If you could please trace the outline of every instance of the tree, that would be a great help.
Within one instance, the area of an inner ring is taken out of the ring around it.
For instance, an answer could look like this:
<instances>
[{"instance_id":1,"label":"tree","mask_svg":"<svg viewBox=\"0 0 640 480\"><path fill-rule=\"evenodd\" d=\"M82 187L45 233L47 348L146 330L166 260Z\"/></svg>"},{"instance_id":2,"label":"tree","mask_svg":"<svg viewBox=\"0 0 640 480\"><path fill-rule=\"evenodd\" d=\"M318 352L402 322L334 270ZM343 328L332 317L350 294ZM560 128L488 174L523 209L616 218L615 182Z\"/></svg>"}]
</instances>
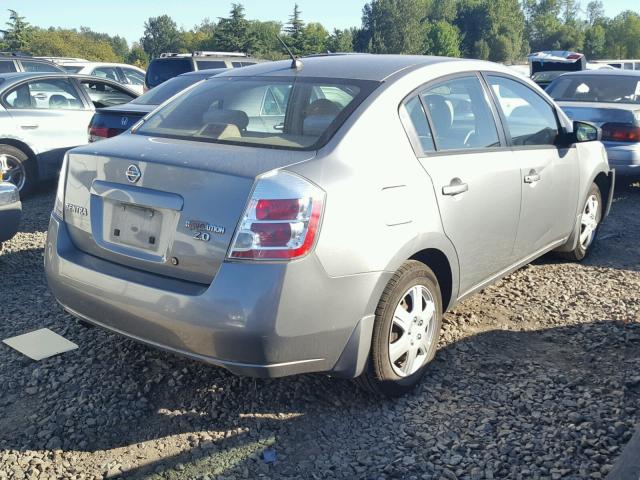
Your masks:
<instances>
[{"instance_id":1,"label":"tree","mask_svg":"<svg viewBox=\"0 0 640 480\"><path fill-rule=\"evenodd\" d=\"M305 49L303 34L305 25L301 17L301 12L297 3L294 6L294 10L287 25L284 30L288 38L288 45L289 47L295 55L299 55L303 53Z\"/></svg>"},{"instance_id":2,"label":"tree","mask_svg":"<svg viewBox=\"0 0 640 480\"><path fill-rule=\"evenodd\" d=\"M598 0L594 0L589 2L586 7L587 19L589 25L594 25L605 18L604 7L603 2Z\"/></svg>"},{"instance_id":3,"label":"tree","mask_svg":"<svg viewBox=\"0 0 640 480\"><path fill-rule=\"evenodd\" d=\"M443 20L440 20L428 26L426 45L425 53L433 55L456 57L461 56L460 45L460 33L458 28Z\"/></svg>"},{"instance_id":4,"label":"tree","mask_svg":"<svg viewBox=\"0 0 640 480\"><path fill-rule=\"evenodd\" d=\"M599 59L604 58L606 51L606 32L604 27L599 24L594 24L586 30L584 44L584 53L588 59Z\"/></svg>"},{"instance_id":5,"label":"tree","mask_svg":"<svg viewBox=\"0 0 640 480\"><path fill-rule=\"evenodd\" d=\"M457 10L458 6L457 4L457 0L433 0L433 2L429 9L430 11L430 19L437 21L441 20L448 23L453 23L457 16Z\"/></svg>"},{"instance_id":6,"label":"tree","mask_svg":"<svg viewBox=\"0 0 640 480\"><path fill-rule=\"evenodd\" d=\"M143 36L140 41L140 43L147 54L152 58L158 57L161 53L166 52L176 51L180 49L180 33L177 28L176 23L167 15L163 15L156 17L150 17L145 23L145 28Z\"/></svg>"},{"instance_id":7,"label":"tree","mask_svg":"<svg viewBox=\"0 0 640 480\"><path fill-rule=\"evenodd\" d=\"M277 38L282 29L282 23L273 21L259 21L255 20L249 22L249 28L254 42L252 54L261 58L274 60L283 58L284 54L282 47Z\"/></svg>"},{"instance_id":8,"label":"tree","mask_svg":"<svg viewBox=\"0 0 640 480\"><path fill-rule=\"evenodd\" d=\"M3 34L3 40L4 48L10 51L15 51L26 50L29 44L31 35L33 31L33 27L25 20L25 17L21 16L14 10L9 9L10 17L9 15L10 21L5 24L9 27L5 30L0 30Z\"/></svg>"},{"instance_id":9,"label":"tree","mask_svg":"<svg viewBox=\"0 0 640 480\"><path fill-rule=\"evenodd\" d=\"M38 28L34 28L32 32L30 42L28 47L31 53L38 56L47 56L80 57L92 61L96 61L117 62L122 61L113 50L111 44L107 41L103 40L99 40L76 30L50 28L46 30Z\"/></svg>"},{"instance_id":10,"label":"tree","mask_svg":"<svg viewBox=\"0 0 640 480\"><path fill-rule=\"evenodd\" d=\"M370 37L369 50L374 53L386 53L419 54L423 52L426 29L423 20L427 12L428 1L424 0L372 0L363 11L363 28L367 29Z\"/></svg>"},{"instance_id":11,"label":"tree","mask_svg":"<svg viewBox=\"0 0 640 480\"><path fill-rule=\"evenodd\" d=\"M326 42L326 49L330 52L353 52L354 35L357 29L346 29L342 30L338 29L334 29L333 33L329 37Z\"/></svg>"},{"instance_id":12,"label":"tree","mask_svg":"<svg viewBox=\"0 0 640 480\"><path fill-rule=\"evenodd\" d=\"M220 18L217 26L215 30L214 38L217 48L226 51L233 51L250 52L253 48L255 40L252 35L249 22L245 17L244 8L241 4L233 3L229 18Z\"/></svg>"},{"instance_id":13,"label":"tree","mask_svg":"<svg viewBox=\"0 0 640 480\"><path fill-rule=\"evenodd\" d=\"M312 54L325 53L327 50L327 41L329 37L329 34L322 24L318 23L309 23L302 29L302 50L303 54Z\"/></svg>"}]
</instances>

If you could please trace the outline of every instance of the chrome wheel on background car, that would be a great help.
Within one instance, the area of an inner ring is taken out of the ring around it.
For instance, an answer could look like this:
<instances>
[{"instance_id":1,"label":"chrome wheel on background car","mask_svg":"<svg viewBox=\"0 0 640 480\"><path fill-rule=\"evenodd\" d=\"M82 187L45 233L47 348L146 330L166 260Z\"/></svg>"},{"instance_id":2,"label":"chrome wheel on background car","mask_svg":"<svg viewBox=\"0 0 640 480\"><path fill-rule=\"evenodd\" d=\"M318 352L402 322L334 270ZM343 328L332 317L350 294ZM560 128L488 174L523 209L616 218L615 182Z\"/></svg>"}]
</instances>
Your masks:
<instances>
[{"instance_id":1,"label":"chrome wheel on background car","mask_svg":"<svg viewBox=\"0 0 640 480\"><path fill-rule=\"evenodd\" d=\"M399 396L411 390L421 379L429 363L435 355L440 331L443 311L440 288L436 276L428 266L416 260L408 260L398 269L387 285L377 306L373 330L370 356L368 364L364 372L358 379L360 384L368 390L384 396Z\"/></svg>"},{"instance_id":2,"label":"chrome wheel on background car","mask_svg":"<svg viewBox=\"0 0 640 480\"><path fill-rule=\"evenodd\" d=\"M394 372L400 377L406 377L415 373L425 364L434 341L435 323L435 303L428 289L420 285L415 285L406 292L397 306L389 329L389 358Z\"/></svg>"},{"instance_id":3,"label":"chrome wheel on background car","mask_svg":"<svg viewBox=\"0 0 640 480\"><path fill-rule=\"evenodd\" d=\"M581 225L579 241L582 248L586 251L591 245L594 240L599 221L599 212L600 204L598 196L594 193L589 195L585 204L581 218Z\"/></svg>"},{"instance_id":4,"label":"chrome wheel on background car","mask_svg":"<svg viewBox=\"0 0 640 480\"><path fill-rule=\"evenodd\" d=\"M6 181L13 183L17 187L19 191L23 189L26 181L26 171L23 163L14 156L9 154L0 154L0 178Z\"/></svg>"}]
</instances>

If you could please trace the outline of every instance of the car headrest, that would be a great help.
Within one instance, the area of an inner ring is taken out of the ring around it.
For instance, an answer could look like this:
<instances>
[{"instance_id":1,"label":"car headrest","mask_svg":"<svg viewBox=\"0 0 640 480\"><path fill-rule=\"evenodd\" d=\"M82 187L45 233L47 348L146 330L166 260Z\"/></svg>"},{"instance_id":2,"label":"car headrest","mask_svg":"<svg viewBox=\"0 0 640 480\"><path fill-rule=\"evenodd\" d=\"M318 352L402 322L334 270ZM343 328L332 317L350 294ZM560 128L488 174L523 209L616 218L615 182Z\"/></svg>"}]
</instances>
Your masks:
<instances>
[{"instance_id":1,"label":"car headrest","mask_svg":"<svg viewBox=\"0 0 640 480\"><path fill-rule=\"evenodd\" d=\"M449 129L453 123L453 110L451 104L441 95L432 94L423 96L429 110L429 112L437 130Z\"/></svg>"},{"instance_id":2,"label":"car headrest","mask_svg":"<svg viewBox=\"0 0 640 480\"><path fill-rule=\"evenodd\" d=\"M49 107L52 108L68 108L69 104L69 102L67 98L60 94L55 94L50 96L49 101Z\"/></svg>"},{"instance_id":3,"label":"car headrest","mask_svg":"<svg viewBox=\"0 0 640 480\"><path fill-rule=\"evenodd\" d=\"M333 102L327 99L318 99L309 104L305 110L305 116L320 115L330 115L337 116L341 110L340 106Z\"/></svg>"},{"instance_id":4,"label":"car headrest","mask_svg":"<svg viewBox=\"0 0 640 480\"><path fill-rule=\"evenodd\" d=\"M205 112L203 116L203 120L205 124L229 124L234 125L241 131L245 131L249 123L248 115L244 111L238 110L210 109Z\"/></svg>"}]
</instances>

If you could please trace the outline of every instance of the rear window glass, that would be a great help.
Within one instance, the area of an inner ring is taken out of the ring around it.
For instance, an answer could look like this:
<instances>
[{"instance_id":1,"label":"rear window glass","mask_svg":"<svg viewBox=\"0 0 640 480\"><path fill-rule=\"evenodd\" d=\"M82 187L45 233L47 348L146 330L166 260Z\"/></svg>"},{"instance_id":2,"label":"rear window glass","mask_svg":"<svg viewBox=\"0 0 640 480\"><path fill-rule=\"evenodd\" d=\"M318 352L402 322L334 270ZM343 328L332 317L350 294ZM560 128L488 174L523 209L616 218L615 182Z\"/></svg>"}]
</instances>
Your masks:
<instances>
[{"instance_id":1,"label":"rear window glass","mask_svg":"<svg viewBox=\"0 0 640 480\"><path fill-rule=\"evenodd\" d=\"M167 81L156 87L132 101L131 103L142 105L158 105L172 97L179 92L203 79L208 77L200 75L191 74L186 76L181 76L175 77Z\"/></svg>"},{"instance_id":2,"label":"rear window glass","mask_svg":"<svg viewBox=\"0 0 640 480\"><path fill-rule=\"evenodd\" d=\"M171 78L193 70L190 58L175 58L173 59L156 59L151 62L147 70L146 79L147 86L151 88L156 86Z\"/></svg>"},{"instance_id":3,"label":"rear window glass","mask_svg":"<svg viewBox=\"0 0 640 480\"><path fill-rule=\"evenodd\" d=\"M79 66L62 66L62 67L66 72L74 74L80 72L80 69L81 71L83 67Z\"/></svg>"},{"instance_id":4,"label":"rear window glass","mask_svg":"<svg viewBox=\"0 0 640 480\"><path fill-rule=\"evenodd\" d=\"M197 60L196 63L198 67L198 70L210 69L219 68L226 68L226 64L224 61L220 60Z\"/></svg>"},{"instance_id":5,"label":"rear window glass","mask_svg":"<svg viewBox=\"0 0 640 480\"><path fill-rule=\"evenodd\" d=\"M207 80L159 110L137 129L135 133L208 142L237 144L292 149L315 149L323 145L351 113L378 84L378 82L335 79L319 79L224 77Z\"/></svg>"},{"instance_id":6,"label":"rear window glass","mask_svg":"<svg viewBox=\"0 0 640 480\"><path fill-rule=\"evenodd\" d=\"M232 65L234 68L238 68L246 66L254 65L257 63L253 62L239 61L234 61L233 60Z\"/></svg>"},{"instance_id":7,"label":"rear window glass","mask_svg":"<svg viewBox=\"0 0 640 480\"><path fill-rule=\"evenodd\" d=\"M62 70L54 64L42 62L22 60L22 67L25 72L59 72Z\"/></svg>"},{"instance_id":8,"label":"rear window glass","mask_svg":"<svg viewBox=\"0 0 640 480\"><path fill-rule=\"evenodd\" d=\"M634 76L598 75L572 75L557 79L547 90L547 93L556 100L573 101L623 103L636 104L640 103L640 77Z\"/></svg>"}]
</instances>

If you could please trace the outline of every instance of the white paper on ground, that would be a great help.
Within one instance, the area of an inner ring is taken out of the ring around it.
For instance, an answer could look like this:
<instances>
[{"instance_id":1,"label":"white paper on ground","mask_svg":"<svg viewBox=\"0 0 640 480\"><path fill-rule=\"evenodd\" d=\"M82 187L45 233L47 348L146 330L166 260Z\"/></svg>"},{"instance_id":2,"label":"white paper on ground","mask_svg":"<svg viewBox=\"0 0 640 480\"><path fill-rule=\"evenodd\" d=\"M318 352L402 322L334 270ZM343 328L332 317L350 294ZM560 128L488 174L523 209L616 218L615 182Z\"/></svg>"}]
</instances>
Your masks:
<instances>
[{"instance_id":1,"label":"white paper on ground","mask_svg":"<svg viewBox=\"0 0 640 480\"><path fill-rule=\"evenodd\" d=\"M62 353L76 349L79 346L50 330L45 328L28 333L3 340L3 343L32 359L37 361Z\"/></svg>"}]
</instances>

